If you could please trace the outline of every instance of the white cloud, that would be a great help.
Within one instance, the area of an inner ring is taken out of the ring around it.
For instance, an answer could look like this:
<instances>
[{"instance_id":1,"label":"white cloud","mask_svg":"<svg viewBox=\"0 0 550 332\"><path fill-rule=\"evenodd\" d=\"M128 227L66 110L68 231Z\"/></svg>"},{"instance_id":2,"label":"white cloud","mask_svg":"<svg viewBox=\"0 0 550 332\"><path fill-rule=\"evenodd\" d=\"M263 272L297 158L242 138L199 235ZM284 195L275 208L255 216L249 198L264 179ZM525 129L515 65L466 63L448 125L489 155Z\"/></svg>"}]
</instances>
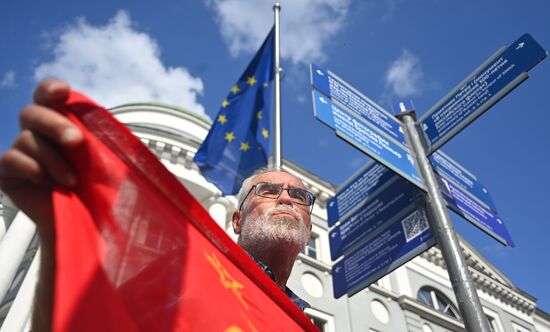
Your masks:
<instances>
[{"instance_id":1,"label":"white cloud","mask_svg":"<svg viewBox=\"0 0 550 332\"><path fill-rule=\"evenodd\" d=\"M15 76L15 72L12 70L8 70L4 75L1 81L0 82L0 88L12 88L16 87Z\"/></svg>"},{"instance_id":2,"label":"white cloud","mask_svg":"<svg viewBox=\"0 0 550 332\"><path fill-rule=\"evenodd\" d=\"M182 67L165 67L160 59L160 49L155 40L147 34L134 29L129 15L124 11L119 11L105 26L92 26L82 18L78 19L75 24L62 31L53 47L53 60L39 64L35 70L34 77L38 80L48 77L55 77L68 81L73 88L81 91L106 107L111 107L131 102L154 101L175 105L205 115L204 107L197 102L197 96L203 92L202 79L191 76L187 69Z\"/></svg>"},{"instance_id":3,"label":"white cloud","mask_svg":"<svg viewBox=\"0 0 550 332\"><path fill-rule=\"evenodd\" d=\"M350 0L288 0L281 2L281 56L289 59L294 63L307 63L325 60L324 49L327 44L343 27L350 4ZM252 53L256 51L274 22L272 7L274 2L270 0L205 0L208 6L214 9L224 40L228 45L232 55L236 56L242 53Z\"/></svg>"},{"instance_id":4,"label":"white cloud","mask_svg":"<svg viewBox=\"0 0 550 332\"><path fill-rule=\"evenodd\" d=\"M398 59L391 64L386 74L385 80L387 93L402 98L411 96L420 93L422 90L422 80L424 76L419 59L413 54L407 50L404 50Z\"/></svg>"}]
</instances>

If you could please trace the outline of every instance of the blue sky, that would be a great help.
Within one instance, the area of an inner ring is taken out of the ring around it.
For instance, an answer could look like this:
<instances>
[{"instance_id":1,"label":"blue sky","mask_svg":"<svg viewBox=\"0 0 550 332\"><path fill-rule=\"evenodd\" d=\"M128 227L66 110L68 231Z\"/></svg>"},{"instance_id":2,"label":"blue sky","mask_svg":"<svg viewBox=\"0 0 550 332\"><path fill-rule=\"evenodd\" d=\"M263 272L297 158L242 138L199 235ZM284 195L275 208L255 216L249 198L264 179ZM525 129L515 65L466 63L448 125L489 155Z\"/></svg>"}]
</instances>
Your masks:
<instances>
[{"instance_id":1,"label":"blue sky","mask_svg":"<svg viewBox=\"0 0 550 332\"><path fill-rule=\"evenodd\" d=\"M240 75L272 24L272 2L235 0L177 1L45 1L6 0L0 13L0 110L0 152L8 147L18 131L17 116L20 108L29 102L36 82L42 77L55 76L65 79L109 108L127 102L156 101L172 104L214 117L223 98ZM369 159L338 138L326 127L314 119L311 103L308 66L311 61L331 70L388 110L393 101L411 97L420 115L431 107L500 47L507 46L527 31L547 50L550 46L550 4L543 0L519 1L453 1L420 0L400 1L303 0L282 2L283 128L283 154L287 158L335 184L341 184ZM456 229L517 286L538 298L538 304L544 311L550 312L550 267L545 255L549 250L550 221L547 215L546 195L550 184L548 172L550 139L548 98L550 82L550 65L546 59L531 71L530 78L443 147L444 151L477 176L488 189L516 244L514 249L504 247L463 220L453 217Z\"/></svg>"}]
</instances>

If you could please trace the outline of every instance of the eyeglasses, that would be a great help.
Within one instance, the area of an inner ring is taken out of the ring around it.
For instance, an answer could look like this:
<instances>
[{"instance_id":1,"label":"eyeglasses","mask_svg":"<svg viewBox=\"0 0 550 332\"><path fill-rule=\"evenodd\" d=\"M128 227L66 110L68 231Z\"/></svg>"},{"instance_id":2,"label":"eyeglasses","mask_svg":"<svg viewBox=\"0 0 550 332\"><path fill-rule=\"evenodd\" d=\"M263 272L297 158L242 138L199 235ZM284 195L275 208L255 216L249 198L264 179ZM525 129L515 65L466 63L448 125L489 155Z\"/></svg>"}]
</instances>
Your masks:
<instances>
[{"instance_id":1,"label":"eyeglasses","mask_svg":"<svg viewBox=\"0 0 550 332\"><path fill-rule=\"evenodd\" d=\"M310 192L304 189L300 188L284 188L283 185L279 184L265 182L261 182L252 186L246 195L239 207L239 211L241 210L243 205L250 193L254 190L256 196L273 199L278 199L284 190L286 190L291 199L292 202L300 205L307 206L313 206L315 200L315 196Z\"/></svg>"}]
</instances>

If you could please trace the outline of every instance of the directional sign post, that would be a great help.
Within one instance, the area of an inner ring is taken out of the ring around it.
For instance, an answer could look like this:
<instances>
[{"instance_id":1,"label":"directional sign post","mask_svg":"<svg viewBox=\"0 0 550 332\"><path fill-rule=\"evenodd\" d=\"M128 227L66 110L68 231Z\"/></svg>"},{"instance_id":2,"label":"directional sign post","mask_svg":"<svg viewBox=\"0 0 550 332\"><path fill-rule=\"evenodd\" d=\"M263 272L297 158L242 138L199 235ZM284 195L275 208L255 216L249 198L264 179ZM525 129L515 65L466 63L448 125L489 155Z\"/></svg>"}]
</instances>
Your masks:
<instances>
[{"instance_id":1,"label":"directional sign post","mask_svg":"<svg viewBox=\"0 0 550 332\"><path fill-rule=\"evenodd\" d=\"M490 332L490 326L484 313L462 252L443 199L441 191L438 186L437 178L428 159L418 131L415 124L414 110L400 102L402 112L399 116L404 124L404 131L415 154L416 162L427 189L427 207L433 217L429 219L431 228L443 255L451 281L465 325L467 331L475 331Z\"/></svg>"},{"instance_id":2,"label":"directional sign post","mask_svg":"<svg viewBox=\"0 0 550 332\"><path fill-rule=\"evenodd\" d=\"M494 238L501 243L510 247L514 247L514 243L503 222L495 212L471 197L461 188L448 181L443 177L436 176L443 196L447 206L459 215Z\"/></svg>"},{"instance_id":3,"label":"directional sign post","mask_svg":"<svg viewBox=\"0 0 550 332\"><path fill-rule=\"evenodd\" d=\"M395 140L399 143L405 145L405 138L399 122L392 114L386 111L333 73L322 69L313 63L310 69L311 81L312 85L332 100L342 105L363 119L372 124L374 128L378 130L387 137Z\"/></svg>"},{"instance_id":4,"label":"directional sign post","mask_svg":"<svg viewBox=\"0 0 550 332\"><path fill-rule=\"evenodd\" d=\"M429 158L431 164L438 175L453 183L473 198L488 208L494 211L497 211L487 188L486 189L476 176L467 170L440 150L433 153Z\"/></svg>"},{"instance_id":5,"label":"directional sign post","mask_svg":"<svg viewBox=\"0 0 550 332\"><path fill-rule=\"evenodd\" d=\"M373 193L370 198L346 215L329 233L330 252L332 260L339 260L332 266L334 298L347 294L351 296L410 260L435 244L435 239L431 233L426 214L424 192L406 180L386 170L392 176L387 180L383 175L378 177L376 190L368 190ZM372 174L373 168L367 166L367 174Z\"/></svg>"},{"instance_id":6,"label":"directional sign post","mask_svg":"<svg viewBox=\"0 0 550 332\"><path fill-rule=\"evenodd\" d=\"M487 189L469 172L438 149L528 77L528 71L547 56L547 52L529 35L525 34L507 48L500 50L477 69L421 118L417 122L412 107L399 103L403 112L395 119L386 111L334 74L315 65L311 65L311 83L317 91L312 92L315 117L334 130L337 135L367 154L382 165L374 163L368 164L342 186L327 205L331 256L336 262L332 269L335 298L345 294L352 295L433 245L436 239L440 247L467 331L489 332L490 328L483 311L445 205L505 245L514 247L512 239L498 215ZM397 178L394 172L405 179Z\"/></svg>"},{"instance_id":7,"label":"directional sign post","mask_svg":"<svg viewBox=\"0 0 550 332\"><path fill-rule=\"evenodd\" d=\"M327 205L328 221L328 226L331 227L350 211L360 205L370 196L385 184L394 174L381 164L373 161L371 161L341 186L336 195L330 199Z\"/></svg>"},{"instance_id":8,"label":"directional sign post","mask_svg":"<svg viewBox=\"0 0 550 332\"><path fill-rule=\"evenodd\" d=\"M335 130L337 135L385 166L390 170L381 165L377 166L372 165L353 181L347 190L339 191L328 205L328 222L331 227L347 212L362 201L385 180L377 178L391 175L391 170L404 177L422 190L426 190L415 167L408 146L401 144L405 142L401 122L393 117L386 111L356 90L340 78L331 72L312 64L311 69L312 85L327 95L314 91L312 93L315 117ZM444 197L448 207L465 219L503 244L509 246L515 246L504 224L497 214L488 192L473 175L441 151L437 151L430 156L431 163L440 177L439 181L445 185ZM366 190L359 190L365 186Z\"/></svg>"},{"instance_id":9,"label":"directional sign post","mask_svg":"<svg viewBox=\"0 0 550 332\"><path fill-rule=\"evenodd\" d=\"M379 232L333 266L333 276L334 294L336 298L346 294L353 295L365 287L408 261L435 244L435 240L429 227L425 211L422 207L411 206L402 215L392 221L389 226Z\"/></svg>"},{"instance_id":10,"label":"directional sign post","mask_svg":"<svg viewBox=\"0 0 550 332\"><path fill-rule=\"evenodd\" d=\"M350 180L344 184L337 195L328 203L329 225L334 226L329 233L330 252L333 261L339 260L333 266L333 287L335 299L345 294L352 295L434 245L435 239L430 232L425 211L425 194L413 184L378 163L370 162Z\"/></svg>"},{"instance_id":11,"label":"directional sign post","mask_svg":"<svg viewBox=\"0 0 550 332\"><path fill-rule=\"evenodd\" d=\"M428 144L428 155L439 148L526 79L530 70L547 56L547 52L528 34L525 34L507 48L501 50L483 64L424 115L418 121L421 125L424 132L424 136Z\"/></svg>"},{"instance_id":12,"label":"directional sign post","mask_svg":"<svg viewBox=\"0 0 550 332\"><path fill-rule=\"evenodd\" d=\"M314 112L316 118L335 130L337 135L341 137L374 159L382 163L408 180L422 187L422 181L414 165L414 162L407 148L387 138L358 116L351 112L339 107L317 91L313 91L312 95L313 97Z\"/></svg>"},{"instance_id":13,"label":"directional sign post","mask_svg":"<svg viewBox=\"0 0 550 332\"><path fill-rule=\"evenodd\" d=\"M438 150L428 158L436 174L437 180L447 206L449 208L462 217L491 236L504 245L514 248L514 243L503 222L499 217L496 209L488 191L473 174L464 169L447 155Z\"/></svg>"},{"instance_id":14,"label":"directional sign post","mask_svg":"<svg viewBox=\"0 0 550 332\"><path fill-rule=\"evenodd\" d=\"M411 205L422 198L418 189L404 179L394 175L378 193L374 194L372 198L348 215L335 227L329 233L329 238L331 257L334 260L380 229L386 226L388 221L397 216Z\"/></svg>"}]
</instances>

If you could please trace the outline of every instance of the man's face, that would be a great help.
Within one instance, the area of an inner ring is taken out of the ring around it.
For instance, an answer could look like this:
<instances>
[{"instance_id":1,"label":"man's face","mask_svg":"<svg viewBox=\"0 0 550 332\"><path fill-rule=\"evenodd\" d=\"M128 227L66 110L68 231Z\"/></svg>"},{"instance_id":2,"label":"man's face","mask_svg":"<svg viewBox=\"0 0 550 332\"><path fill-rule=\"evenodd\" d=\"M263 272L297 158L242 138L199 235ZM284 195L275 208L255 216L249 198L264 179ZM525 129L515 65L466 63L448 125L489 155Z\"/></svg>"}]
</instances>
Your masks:
<instances>
[{"instance_id":1,"label":"man's face","mask_svg":"<svg viewBox=\"0 0 550 332\"><path fill-rule=\"evenodd\" d=\"M309 238L311 229L310 206L306 206L294 203L285 189L277 199L266 198L255 195L253 191L248 195L241 211L236 212L233 219L233 225L236 233L241 235L241 244L246 243L250 245L264 241L271 241L280 243L283 242L302 247L306 245ZM252 185L262 182L272 183L281 185L285 188L305 188L301 180L288 173L282 172L269 172L259 175L253 179Z\"/></svg>"}]
</instances>

